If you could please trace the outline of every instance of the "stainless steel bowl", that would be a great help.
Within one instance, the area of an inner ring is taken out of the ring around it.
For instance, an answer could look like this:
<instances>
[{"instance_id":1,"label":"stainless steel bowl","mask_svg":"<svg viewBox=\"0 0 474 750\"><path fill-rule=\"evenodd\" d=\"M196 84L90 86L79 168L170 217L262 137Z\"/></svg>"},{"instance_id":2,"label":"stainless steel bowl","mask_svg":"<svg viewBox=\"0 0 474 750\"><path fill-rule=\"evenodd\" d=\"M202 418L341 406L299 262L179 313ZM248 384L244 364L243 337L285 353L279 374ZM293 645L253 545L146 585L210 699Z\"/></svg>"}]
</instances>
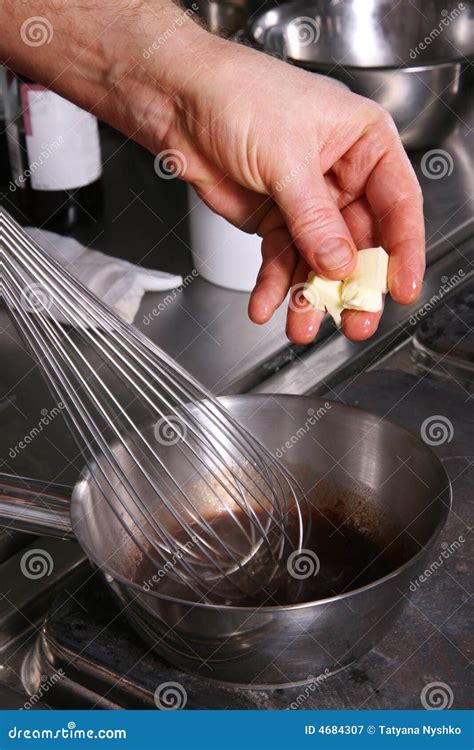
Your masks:
<instances>
[{"instance_id":1,"label":"stainless steel bowl","mask_svg":"<svg viewBox=\"0 0 474 750\"><path fill-rule=\"evenodd\" d=\"M295 564L289 596L303 603L284 603L280 598L246 606L229 606L198 601L193 592L183 592L175 581L149 564L144 537L140 538L144 552L139 552L120 522L117 503L111 505L99 489L103 481L115 497L131 500L104 458L82 474L69 501L48 484L41 490L41 485L0 475L0 523L28 531L75 537L91 560L102 570L136 632L170 663L210 679L252 687L303 683L342 668L365 654L386 634L406 604L411 585L426 568L430 548L446 522L451 502L450 482L439 458L416 436L376 415L317 398L274 394L225 397L221 401L239 421L296 473L315 510L314 526L319 525L320 544L311 545L301 559L308 559L310 567ZM202 489L177 445L158 446L162 460L180 476L180 483L194 487L196 501L205 517L213 518L223 509ZM156 493L152 493L123 443L113 447L115 458L144 500L153 516L167 512ZM305 585L323 585L327 593L313 598ZM348 561L352 559L366 578L362 581ZM204 412L196 406L195 418L204 419ZM151 424L145 436L154 435Z\"/></svg>"},{"instance_id":2,"label":"stainless steel bowl","mask_svg":"<svg viewBox=\"0 0 474 750\"><path fill-rule=\"evenodd\" d=\"M266 51L285 50L283 55L289 61L307 69L328 74L346 83L354 92L371 98L388 110L394 119L406 149L416 149L436 145L454 122L457 102L469 85L467 69L474 56L474 3L465 1L447 10L445 0L432 0L428 3L403 0L397 3L390 0L297 0L266 10L248 23L243 35L247 41Z\"/></svg>"},{"instance_id":3,"label":"stainless steel bowl","mask_svg":"<svg viewBox=\"0 0 474 750\"><path fill-rule=\"evenodd\" d=\"M306 682L320 674L334 672L361 657L385 635L400 614L410 594L410 585L426 567L429 549L447 520L450 504L450 484L442 464L429 447L406 430L363 411L311 397L250 395L223 398L224 405L294 471L311 501L322 515L314 520L314 525L330 517L334 523L327 535L327 548L316 547L321 567L313 581L339 565L340 574L345 575L347 563L344 554L334 556L338 535L352 529L363 536L385 559L388 572L367 585L354 584L344 593L339 593L314 601L303 597L304 604L277 606L270 600L263 606L223 606L188 600L176 585L160 581L143 590L143 582L153 575L146 561L124 556L126 583L118 576L110 583L136 631L172 664L214 680L248 686L281 686ZM114 552L111 544L108 550L102 531L114 523L103 512L94 510L87 516L89 529L106 555ZM178 471L182 464L180 451L173 446L166 449L166 457ZM82 509L89 505L93 492L80 503ZM311 579L294 580L295 588ZM364 551L362 568L369 563ZM82 538L84 548L92 540Z\"/></svg>"},{"instance_id":4,"label":"stainless steel bowl","mask_svg":"<svg viewBox=\"0 0 474 750\"><path fill-rule=\"evenodd\" d=\"M193 0L193 3L188 3L193 9L197 6L197 12L209 31L220 36L231 36L243 28L247 19L247 13L245 7L245 0L236 0L227 2L224 0L212 1L214 0Z\"/></svg>"}]
</instances>

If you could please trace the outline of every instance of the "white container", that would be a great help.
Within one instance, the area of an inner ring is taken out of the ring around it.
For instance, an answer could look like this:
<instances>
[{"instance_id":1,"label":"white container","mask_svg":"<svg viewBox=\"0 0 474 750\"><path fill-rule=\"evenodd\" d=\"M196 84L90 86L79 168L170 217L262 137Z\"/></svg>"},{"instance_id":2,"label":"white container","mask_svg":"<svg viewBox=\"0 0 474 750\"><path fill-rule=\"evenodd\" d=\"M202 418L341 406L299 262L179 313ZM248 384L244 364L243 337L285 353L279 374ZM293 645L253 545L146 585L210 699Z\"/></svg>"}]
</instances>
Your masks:
<instances>
[{"instance_id":1,"label":"white container","mask_svg":"<svg viewBox=\"0 0 474 750\"><path fill-rule=\"evenodd\" d=\"M217 285L235 290L248 292L252 290L261 264L261 238L257 235L248 234L237 228L208 208L201 200L192 187L188 186L190 233L193 262L198 273L205 279Z\"/></svg>"}]
</instances>

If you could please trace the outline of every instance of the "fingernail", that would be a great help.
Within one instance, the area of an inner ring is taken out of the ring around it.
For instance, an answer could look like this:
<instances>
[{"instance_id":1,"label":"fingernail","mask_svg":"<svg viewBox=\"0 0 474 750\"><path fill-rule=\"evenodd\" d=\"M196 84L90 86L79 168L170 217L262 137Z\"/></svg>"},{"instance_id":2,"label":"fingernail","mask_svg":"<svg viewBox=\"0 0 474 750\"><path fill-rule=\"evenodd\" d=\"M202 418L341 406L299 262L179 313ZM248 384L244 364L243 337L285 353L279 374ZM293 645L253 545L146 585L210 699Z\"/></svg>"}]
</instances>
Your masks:
<instances>
[{"instance_id":1,"label":"fingernail","mask_svg":"<svg viewBox=\"0 0 474 750\"><path fill-rule=\"evenodd\" d=\"M314 256L314 260L316 264L321 270L334 271L347 265L351 262L353 255L353 251L348 242L340 238L334 238L325 242Z\"/></svg>"},{"instance_id":2,"label":"fingernail","mask_svg":"<svg viewBox=\"0 0 474 750\"><path fill-rule=\"evenodd\" d=\"M418 298L421 292L421 282L418 276L405 271L403 275L400 273L392 275L389 285L391 294L397 302L404 304L409 304L415 302Z\"/></svg>"},{"instance_id":3,"label":"fingernail","mask_svg":"<svg viewBox=\"0 0 474 750\"><path fill-rule=\"evenodd\" d=\"M252 315L253 322L260 324L267 322L271 317L274 311L268 300L268 296L263 292L259 290L255 290L252 294L249 303L249 311L251 310L253 314Z\"/></svg>"}]
</instances>

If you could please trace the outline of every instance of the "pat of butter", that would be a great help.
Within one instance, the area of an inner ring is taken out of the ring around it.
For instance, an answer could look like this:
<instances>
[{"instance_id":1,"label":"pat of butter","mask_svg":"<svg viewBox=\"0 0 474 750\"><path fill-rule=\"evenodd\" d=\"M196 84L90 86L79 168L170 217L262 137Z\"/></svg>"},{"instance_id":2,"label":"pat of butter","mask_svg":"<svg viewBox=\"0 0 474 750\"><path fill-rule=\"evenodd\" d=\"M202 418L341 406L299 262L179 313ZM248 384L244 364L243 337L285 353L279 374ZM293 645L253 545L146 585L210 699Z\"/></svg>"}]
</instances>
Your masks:
<instances>
[{"instance_id":1,"label":"pat of butter","mask_svg":"<svg viewBox=\"0 0 474 750\"><path fill-rule=\"evenodd\" d=\"M341 326L341 313L343 308L341 297L343 282L339 281L329 280L316 275L313 270L308 276L303 292L304 297L318 310L323 312L326 311L332 316L337 326Z\"/></svg>"},{"instance_id":2,"label":"pat of butter","mask_svg":"<svg viewBox=\"0 0 474 750\"><path fill-rule=\"evenodd\" d=\"M374 289L359 286L357 283L351 283L343 288L343 309L349 309L370 312L379 312L382 308L383 302L382 293Z\"/></svg>"},{"instance_id":3,"label":"pat of butter","mask_svg":"<svg viewBox=\"0 0 474 750\"><path fill-rule=\"evenodd\" d=\"M383 294L387 293L388 255L382 247L363 249L357 253L357 266L350 276L343 281L342 298L343 308L371 312L377 312L381 310L383 305Z\"/></svg>"},{"instance_id":4,"label":"pat of butter","mask_svg":"<svg viewBox=\"0 0 474 750\"><path fill-rule=\"evenodd\" d=\"M363 249L357 253L357 266L348 278L342 281L329 280L317 275L313 271L309 273L303 292L304 297L319 311L327 311L333 318L337 326L341 326L341 314L344 309L359 310L369 312L379 312L383 306L383 296L388 290L387 278L388 272L388 255L382 247Z\"/></svg>"}]
</instances>

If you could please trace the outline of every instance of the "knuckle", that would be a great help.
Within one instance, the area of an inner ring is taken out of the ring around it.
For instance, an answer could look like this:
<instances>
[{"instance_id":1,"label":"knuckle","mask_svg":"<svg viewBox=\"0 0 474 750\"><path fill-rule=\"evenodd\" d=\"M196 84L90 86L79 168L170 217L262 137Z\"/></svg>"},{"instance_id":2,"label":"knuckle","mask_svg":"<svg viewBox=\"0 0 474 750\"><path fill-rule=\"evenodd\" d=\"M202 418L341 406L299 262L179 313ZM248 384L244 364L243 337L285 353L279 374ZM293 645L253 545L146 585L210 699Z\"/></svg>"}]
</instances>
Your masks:
<instances>
[{"instance_id":1,"label":"knuckle","mask_svg":"<svg viewBox=\"0 0 474 750\"><path fill-rule=\"evenodd\" d=\"M264 285L273 285L277 286L281 283L282 275L277 269L268 266L259 272L256 280L256 284L266 283Z\"/></svg>"},{"instance_id":2,"label":"knuckle","mask_svg":"<svg viewBox=\"0 0 474 750\"><path fill-rule=\"evenodd\" d=\"M394 202L393 201L392 211L397 208L401 205L414 205L412 204L418 205L422 207L424 198L421 187L416 179L415 180L408 191L408 189L404 192L399 194Z\"/></svg>"},{"instance_id":3,"label":"knuckle","mask_svg":"<svg viewBox=\"0 0 474 750\"><path fill-rule=\"evenodd\" d=\"M293 226L293 234L298 237L317 232L323 232L335 223L335 208L328 202L322 202L317 200L306 201L298 206L298 212L294 219Z\"/></svg>"},{"instance_id":4,"label":"knuckle","mask_svg":"<svg viewBox=\"0 0 474 750\"><path fill-rule=\"evenodd\" d=\"M398 131L392 116L387 110L380 105L377 105L379 109L378 112L378 121L381 127L385 130L398 137Z\"/></svg>"},{"instance_id":5,"label":"knuckle","mask_svg":"<svg viewBox=\"0 0 474 750\"><path fill-rule=\"evenodd\" d=\"M385 129L398 132L395 125L393 118L389 112L378 102L369 100L368 105L368 114L373 123Z\"/></svg>"}]
</instances>

